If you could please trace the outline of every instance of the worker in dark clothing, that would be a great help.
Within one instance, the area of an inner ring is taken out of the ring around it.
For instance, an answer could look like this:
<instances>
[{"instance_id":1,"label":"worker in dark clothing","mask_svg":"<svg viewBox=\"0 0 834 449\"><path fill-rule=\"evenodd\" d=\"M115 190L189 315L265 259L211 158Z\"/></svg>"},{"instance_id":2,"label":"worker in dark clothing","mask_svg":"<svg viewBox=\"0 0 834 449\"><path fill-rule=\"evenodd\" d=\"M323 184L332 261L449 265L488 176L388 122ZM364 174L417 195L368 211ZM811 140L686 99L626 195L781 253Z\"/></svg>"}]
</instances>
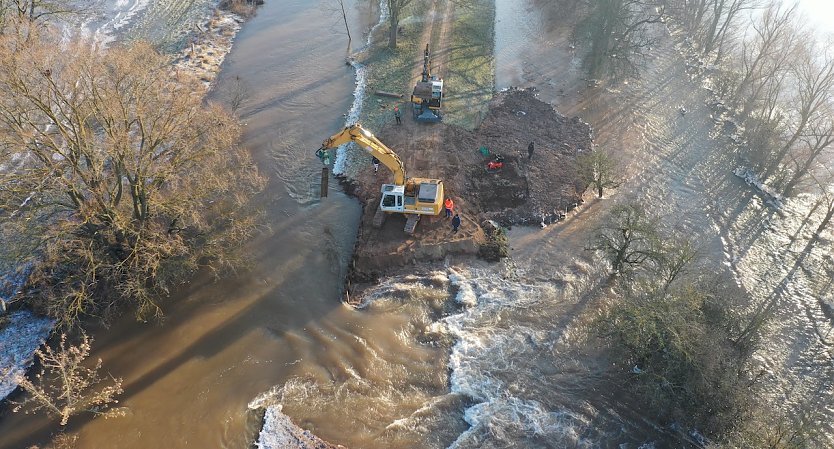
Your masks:
<instances>
[{"instance_id":1,"label":"worker in dark clothing","mask_svg":"<svg viewBox=\"0 0 834 449\"><path fill-rule=\"evenodd\" d=\"M455 214L451 222L453 228L453 232L456 233L458 232L458 228L460 227L461 223L461 219L459 215L460 214Z\"/></svg>"},{"instance_id":2,"label":"worker in dark clothing","mask_svg":"<svg viewBox=\"0 0 834 449\"><path fill-rule=\"evenodd\" d=\"M531 141L529 145L528 146L528 160L531 159L534 152L534 142Z\"/></svg>"},{"instance_id":3,"label":"worker in dark clothing","mask_svg":"<svg viewBox=\"0 0 834 449\"><path fill-rule=\"evenodd\" d=\"M398 107L395 106L394 109L394 113L396 121L396 124L401 124L401 114Z\"/></svg>"},{"instance_id":4,"label":"worker in dark clothing","mask_svg":"<svg viewBox=\"0 0 834 449\"><path fill-rule=\"evenodd\" d=\"M374 167L374 172L377 173L379 168L380 161L375 157L372 157L372 163Z\"/></svg>"}]
</instances>

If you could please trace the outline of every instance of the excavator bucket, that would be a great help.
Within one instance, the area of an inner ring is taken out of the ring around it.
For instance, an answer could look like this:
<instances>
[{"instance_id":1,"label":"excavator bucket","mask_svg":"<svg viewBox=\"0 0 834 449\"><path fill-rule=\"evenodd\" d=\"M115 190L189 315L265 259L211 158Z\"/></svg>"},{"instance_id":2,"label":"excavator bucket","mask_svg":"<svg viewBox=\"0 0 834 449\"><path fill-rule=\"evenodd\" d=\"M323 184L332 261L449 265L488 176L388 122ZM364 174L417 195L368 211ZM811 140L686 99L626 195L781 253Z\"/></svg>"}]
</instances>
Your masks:
<instances>
[{"instance_id":1,"label":"excavator bucket","mask_svg":"<svg viewBox=\"0 0 834 449\"><path fill-rule=\"evenodd\" d=\"M420 114L416 116L416 120L420 122L442 122L442 117L438 112L428 108L424 108Z\"/></svg>"}]
</instances>

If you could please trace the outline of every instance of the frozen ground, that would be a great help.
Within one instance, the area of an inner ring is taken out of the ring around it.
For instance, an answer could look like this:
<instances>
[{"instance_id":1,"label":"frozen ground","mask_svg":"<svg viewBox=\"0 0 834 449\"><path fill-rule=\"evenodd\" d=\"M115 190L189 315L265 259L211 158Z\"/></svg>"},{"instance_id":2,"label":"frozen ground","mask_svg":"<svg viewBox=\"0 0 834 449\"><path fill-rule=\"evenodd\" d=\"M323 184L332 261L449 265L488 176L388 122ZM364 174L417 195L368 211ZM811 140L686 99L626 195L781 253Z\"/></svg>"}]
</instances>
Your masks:
<instances>
[{"instance_id":1,"label":"frozen ground","mask_svg":"<svg viewBox=\"0 0 834 449\"><path fill-rule=\"evenodd\" d=\"M0 400L5 399L17 386L13 379L24 372L32 362L33 353L45 340L52 328L53 324L51 320L37 316L27 311L22 310L14 312L9 315L9 323L0 329L0 373L4 374L0 379Z\"/></svg>"}]
</instances>

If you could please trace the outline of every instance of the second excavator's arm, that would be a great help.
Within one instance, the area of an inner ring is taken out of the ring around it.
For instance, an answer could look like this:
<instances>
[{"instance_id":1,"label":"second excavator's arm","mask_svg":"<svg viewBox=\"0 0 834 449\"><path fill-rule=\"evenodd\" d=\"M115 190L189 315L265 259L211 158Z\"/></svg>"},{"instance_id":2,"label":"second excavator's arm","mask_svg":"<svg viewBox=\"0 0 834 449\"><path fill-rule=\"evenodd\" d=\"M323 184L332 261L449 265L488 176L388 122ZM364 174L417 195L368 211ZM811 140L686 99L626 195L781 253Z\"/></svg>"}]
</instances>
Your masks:
<instances>
[{"instance_id":1,"label":"second excavator's arm","mask_svg":"<svg viewBox=\"0 0 834 449\"><path fill-rule=\"evenodd\" d=\"M392 171L394 179L393 183L397 185L405 185L406 177L406 172L403 164L399 157L389 148L385 145L369 131L365 129L359 124L355 124L347 127L341 131L326 139L317 153L320 154L324 151L335 148L343 144L350 142L354 142L380 161L384 165Z\"/></svg>"}]
</instances>

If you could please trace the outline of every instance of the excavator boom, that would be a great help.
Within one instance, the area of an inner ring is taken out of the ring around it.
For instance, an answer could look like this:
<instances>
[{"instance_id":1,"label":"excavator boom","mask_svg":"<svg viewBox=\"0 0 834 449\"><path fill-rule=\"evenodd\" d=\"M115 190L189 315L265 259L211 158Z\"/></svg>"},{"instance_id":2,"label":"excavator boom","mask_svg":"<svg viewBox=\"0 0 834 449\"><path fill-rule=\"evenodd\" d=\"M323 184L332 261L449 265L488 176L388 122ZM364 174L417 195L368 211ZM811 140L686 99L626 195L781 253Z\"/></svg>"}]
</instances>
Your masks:
<instances>
[{"instance_id":1,"label":"excavator boom","mask_svg":"<svg viewBox=\"0 0 834 449\"><path fill-rule=\"evenodd\" d=\"M380 191L381 195L379 208L373 222L374 226L379 227L387 214L394 213L405 214L407 219L404 231L409 234L413 233L417 223L422 215L438 215L443 208L443 202L445 195L443 182L439 179L417 178L407 178L404 166L398 155L380 141L371 133L358 124L354 124L326 139L315 153L325 165L329 165L329 155L328 151L348 142L354 142L380 161L384 165L392 171L394 180L393 184L382 184Z\"/></svg>"},{"instance_id":2,"label":"excavator boom","mask_svg":"<svg viewBox=\"0 0 834 449\"><path fill-rule=\"evenodd\" d=\"M430 59L429 44L427 44L424 53L424 62L422 74L422 82L426 82L430 81L431 77L430 68Z\"/></svg>"},{"instance_id":3,"label":"excavator boom","mask_svg":"<svg viewBox=\"0 0 834 449\"><path fill-rule=\"evenodd\" d=\"M341 145L352 141L360 146L373 156L377 158L381 163L392 171L394 179L394 184L400 185L404 185L406 181L406 172L403 164L398 156L371 133L358 124L354 124L345 128L340 132L326 139L322 144L321 150L326 150L333 149Z\"/></svg>"}]
</instances>

